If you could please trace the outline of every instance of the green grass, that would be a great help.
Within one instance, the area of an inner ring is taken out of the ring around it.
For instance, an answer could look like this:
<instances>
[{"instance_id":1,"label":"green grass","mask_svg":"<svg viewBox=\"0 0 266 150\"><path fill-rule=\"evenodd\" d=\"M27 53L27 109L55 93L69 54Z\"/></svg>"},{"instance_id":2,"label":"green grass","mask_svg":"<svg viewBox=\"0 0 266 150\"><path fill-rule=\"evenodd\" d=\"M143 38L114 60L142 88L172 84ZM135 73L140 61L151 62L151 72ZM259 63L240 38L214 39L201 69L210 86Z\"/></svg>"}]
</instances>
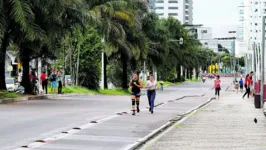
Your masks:
<instances>
[{"instance_id":1,"label":"green grass","mask_svg":"<svg viewBox=\"0 0 266 150\"><path fill-rule=\"evenodd\" d=\"M84 94L95 94L112 95L128 95L131 93L127 90L119 89L101 89L98 91L93 90L89 90L89 89L76 86L70 86L68 87L63 87L63 93L67 93L70 94L68 93ZM51 88L48 88L48 93L52 92L51 91ZM57 88L56 91L57 93Z\"/></svg>"},{"instance_id":2,"label":"green grass","mask_svg":"<svg viewBox=\"0 0 266 150\"><path fill-rule=\"evenodd\" d=\"M129 90L117 89L100 89L98 93L98 94L109 95L129 95L130 93L130 91Z\"/></svg>"},{"instance_id":3,"label":"green grass","mask_svg":"<svg viewBox=\"0 0 266 150\"><path fill-rule=\"evenodd\" d=\"M200 78L196 79L197 78L193 78L191 79L186 79L186 81L191 82L201 82L201 79Z\"/></svg>"},{"instance_id":4,"label":"green grass","mask_svg":"<svg viewBox=\"0 0 266 150\"><path fill-rule=\"evenodd\" d=\"M0 99L11 98L16 98L20 97L20 95L13 92L1 91L0 92Z\"/></svg>"}]
</instances>

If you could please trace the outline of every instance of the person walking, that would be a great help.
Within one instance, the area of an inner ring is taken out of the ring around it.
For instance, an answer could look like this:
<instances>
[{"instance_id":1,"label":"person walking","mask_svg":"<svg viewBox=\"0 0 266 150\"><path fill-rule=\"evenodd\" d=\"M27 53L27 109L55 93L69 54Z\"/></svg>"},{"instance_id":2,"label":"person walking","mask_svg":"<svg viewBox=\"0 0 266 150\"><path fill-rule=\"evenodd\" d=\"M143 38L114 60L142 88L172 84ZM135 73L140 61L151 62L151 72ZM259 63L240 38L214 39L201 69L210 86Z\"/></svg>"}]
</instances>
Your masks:
<instances>
[{"instance_id":1,"label":"person walking","mask_svg":"<svg viewBox=\"0 0 266 150\"><path fill-rule=\"evenodd\" d=\"M250 74L248 74L246 75L245 84L246 91L243 96L242 98L244 99L247 94L248 99L250 97L251 91L251 87L252 81L253 71L251 71Z\"/></svg>"},{"instance_id":2,"label":"person walking","mask_svg":"<svg viewBox=\"0 0 266 150\"><path fill-rule=\"evenodd\" d=\"M239 84L241 93L243 93L244 82L242 76L239 81Z\"/></svg>"},{"instance_id":3,"label":"person walking","mask_svg":"<svg viewBox=\"0 0 266 150\"><path fill-rule=\"evenodd\" d=\"M131 114L134 115L135 115L136 109L136 104L137 106L137 110L138 114L140 112L139 105L140 101L141 89L143 85L142 86L142 82L143 81L139 80L139 77L137 73L135 73L132 80L131 79L129 86L130 84L131 92L132 108L133 113Z\"/></svg>"},{"instance_id":4,"label":"person walking","mask_svg":"<svg viewBox=\"0 0 266 150\"><path fill-rule=\"evenodd\" d=\"M40 77L40 82L42 86L43 92L44 90L47 95L47 91L48 81L47 75L45 71L43 71Z\"/></svg>"},{"instance_id":5,"label":"person walking","mask_svg":"<svg viewBox=\"0 0 266 150\"><path fill-rule=\"evenodd\" d=\"M60 68L57 74L58 88L58 94L62 94L62 79L63 73L62 68Z\"/></svg>"},{"instance_id":6,"label":"person walking","mask_svg":"<svg viewBox=\"0 0 266 150\"><path fill-rule=\"evenodd\" d=\"M250 80L250 93L253 98L255 93L255 92L253 79L252 78L254 74L254 73L252 70L250 73L250 78L249 76Z\"/></svg>"},{"instance_id":7,"label":"person walking","mask_svg":"<svg viewBox=\"0 0 266 150\"><path fill-rule=\"evenodd\" d=\"M164 82L162 81L159 82L160 86L160 90L163 91L163 86Z\"/></svg>"},{"instance_id":8,"label":"person walking","mask_svg":"<svg viewBox=\"0 0 266 150\"><path fill-rule=\"evenodd\" d=\"M154 111L154 103L156 95L156 91L157 85L156 81L154 81L154 79L153 75L150 75L149 81L147 83L145 87L145 88L149 89L147 90L147 94L149 102L149 106L150 106L149 110L151 113L152 115Z\"/></svg>"},{"instance_id":9,"label":"person walking","mask_svg":"<svg viewBox=\"0 0 266 150\"><path fill-rule=\"evenodd\" d=\"M55 68L54 70L53 68L52 73L50 77L51 85L52 85L51 90L52 95L54 93L56 93L57 81L56 83L57 76Z\"/></svg>"},{"instance_id":10,"label":"person walking","mask_svg":"<svg viewBox=\"0 0 266 150\"><path fill-rule=\"evenodd\" d=\"M217 74L216 79L214 82L215 94L218 100L219 100L220 95L221 85L220 76L218 75Z\"/></svg>"}]
</instances>

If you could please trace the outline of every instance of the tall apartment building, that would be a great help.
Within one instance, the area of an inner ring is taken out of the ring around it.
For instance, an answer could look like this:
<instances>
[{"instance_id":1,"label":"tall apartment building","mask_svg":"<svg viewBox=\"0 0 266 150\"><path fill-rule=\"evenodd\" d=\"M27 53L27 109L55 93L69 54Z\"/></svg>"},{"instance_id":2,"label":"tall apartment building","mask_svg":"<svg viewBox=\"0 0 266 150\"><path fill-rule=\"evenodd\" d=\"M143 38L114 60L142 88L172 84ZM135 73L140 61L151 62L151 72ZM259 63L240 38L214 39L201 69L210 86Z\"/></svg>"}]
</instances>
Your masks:
<instances>
[{"instance_id":1,"label":"tall apartment building","mask_svg":"<svg viewBox=\"0 0 266 150\"><path fill-rule=\"evenodd\" d=\"M177 19L183 24L192 24L193 22L193 0L147 0L152 11L156 11L154 12L159 15L160 18L167 18L171 16Z\"/></svg>"},{"instance_id":2,"label":"tall apartment building","mask_svg":"<svg viewBox=\"0 0 266 150\"><path fill-rule=\"evenodd\" d=\"M247 71L251 71L251 70L256 72L256 76L258 79L260 78L261 60L262 57L266 57L261 55L262 32L265 32L265 29L262 29L262 16L266 16L266 0L242 0L239 12L240 19L239 20L242 27L242 40L242 45L241 49L242 51L245 55L246 67Z\"/></svg>"}]
</instances>

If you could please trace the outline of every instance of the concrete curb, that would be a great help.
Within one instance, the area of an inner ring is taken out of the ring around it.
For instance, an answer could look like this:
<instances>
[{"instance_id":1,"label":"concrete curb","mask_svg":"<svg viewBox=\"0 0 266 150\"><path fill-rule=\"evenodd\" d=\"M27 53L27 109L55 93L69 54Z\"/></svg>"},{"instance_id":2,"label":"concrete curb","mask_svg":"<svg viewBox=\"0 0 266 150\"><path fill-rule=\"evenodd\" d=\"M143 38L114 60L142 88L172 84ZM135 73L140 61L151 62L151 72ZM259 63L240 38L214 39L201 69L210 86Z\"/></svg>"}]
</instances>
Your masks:
<instances>
[{"instance_id":1,"label":"concrete curb","mask_svg":"<svg viewBox=\"0 0 266 150\"><path fill-rule=\"evenodd\" d=\"M180 123L185 121L191 114L196 112L197 111L201 108L205 106L210 103L213 99L215 99L214 97L210 97L208 101L190 110L186 112L181 116L176 116L178 117L173 118L165 124L160 127L159 128L155 130L151 133L143 138L142 138L138 140L134 143L123 150L135 150L142 147L145 143L149 141L153 138L155 137L162 132L167 130L175 124L180 124Z\"/></svg>"},{"instance_id":2,"label":"concrete curb","mask_svg":"<svg viewBox=\"0 0 266 150\"><path fill-rule=\"evenodd\" d=\"M0 100L0 104L8 104L18 102L30 100L46 99L48 99L48 96L44 95L40 95L36 96L27 96L19 98L12 98L2 99Z\"/></svg>"}]
</instances>

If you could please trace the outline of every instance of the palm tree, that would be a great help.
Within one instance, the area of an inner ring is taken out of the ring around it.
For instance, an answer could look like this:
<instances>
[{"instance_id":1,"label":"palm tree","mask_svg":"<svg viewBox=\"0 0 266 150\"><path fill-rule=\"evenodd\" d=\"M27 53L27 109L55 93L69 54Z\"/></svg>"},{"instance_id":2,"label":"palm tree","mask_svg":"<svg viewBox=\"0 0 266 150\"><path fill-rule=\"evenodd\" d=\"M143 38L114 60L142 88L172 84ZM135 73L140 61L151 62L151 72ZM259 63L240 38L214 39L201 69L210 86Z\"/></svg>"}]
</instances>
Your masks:
<instances>
[{"instance_id":1,"label":"palm tree","mask_svg":"<svg viewBox=\"0 0 266 150\"><path fill-rule=\"evenodd\" d=\"M11 40L11 36L10 31L11 33L13 29L18 28L24 33L25 38L32 40L36 37L36 33L35 30L38 30L38 27L34 25L33 21L34 19L34 15L31 9L31 7L29 1L21 0L0 0L0 45L1 49L0 50L0 56L5 56L8 47ZM5 80L5 57L1 57L4 59L1 59L0 64L0 90L4 90L6 89Z\"/></svg>"},{"instance_id":2,"label":"palm tree","mask_svg":"<svg viewBox=\"0 0 266 150\"><path fill-rule=\"evenodd\" d=\"M15 28L11 30L12 35L21 35L19 36L15 36L12 38L15 43L19 45L20 49L20 59L23 65L23 75L22 84L25 88L25 93L31 93L31 90L29 78L29 64L30 60L40 57L46 54L54 56L56 51L55 50L57 46L60 42L65 33L77 24L83 24L84 18L82 18L83 10L83 4L78 1L72 0L74 1L53 1L51 0L41 1L32 0L30 3L31 10L34 15L32 22L37 28L38 26L39 32L35 35L37 35L34 40L30 40L25 36L28 32L25 32L19 28Z\"/></svg>"}]
</instances>

